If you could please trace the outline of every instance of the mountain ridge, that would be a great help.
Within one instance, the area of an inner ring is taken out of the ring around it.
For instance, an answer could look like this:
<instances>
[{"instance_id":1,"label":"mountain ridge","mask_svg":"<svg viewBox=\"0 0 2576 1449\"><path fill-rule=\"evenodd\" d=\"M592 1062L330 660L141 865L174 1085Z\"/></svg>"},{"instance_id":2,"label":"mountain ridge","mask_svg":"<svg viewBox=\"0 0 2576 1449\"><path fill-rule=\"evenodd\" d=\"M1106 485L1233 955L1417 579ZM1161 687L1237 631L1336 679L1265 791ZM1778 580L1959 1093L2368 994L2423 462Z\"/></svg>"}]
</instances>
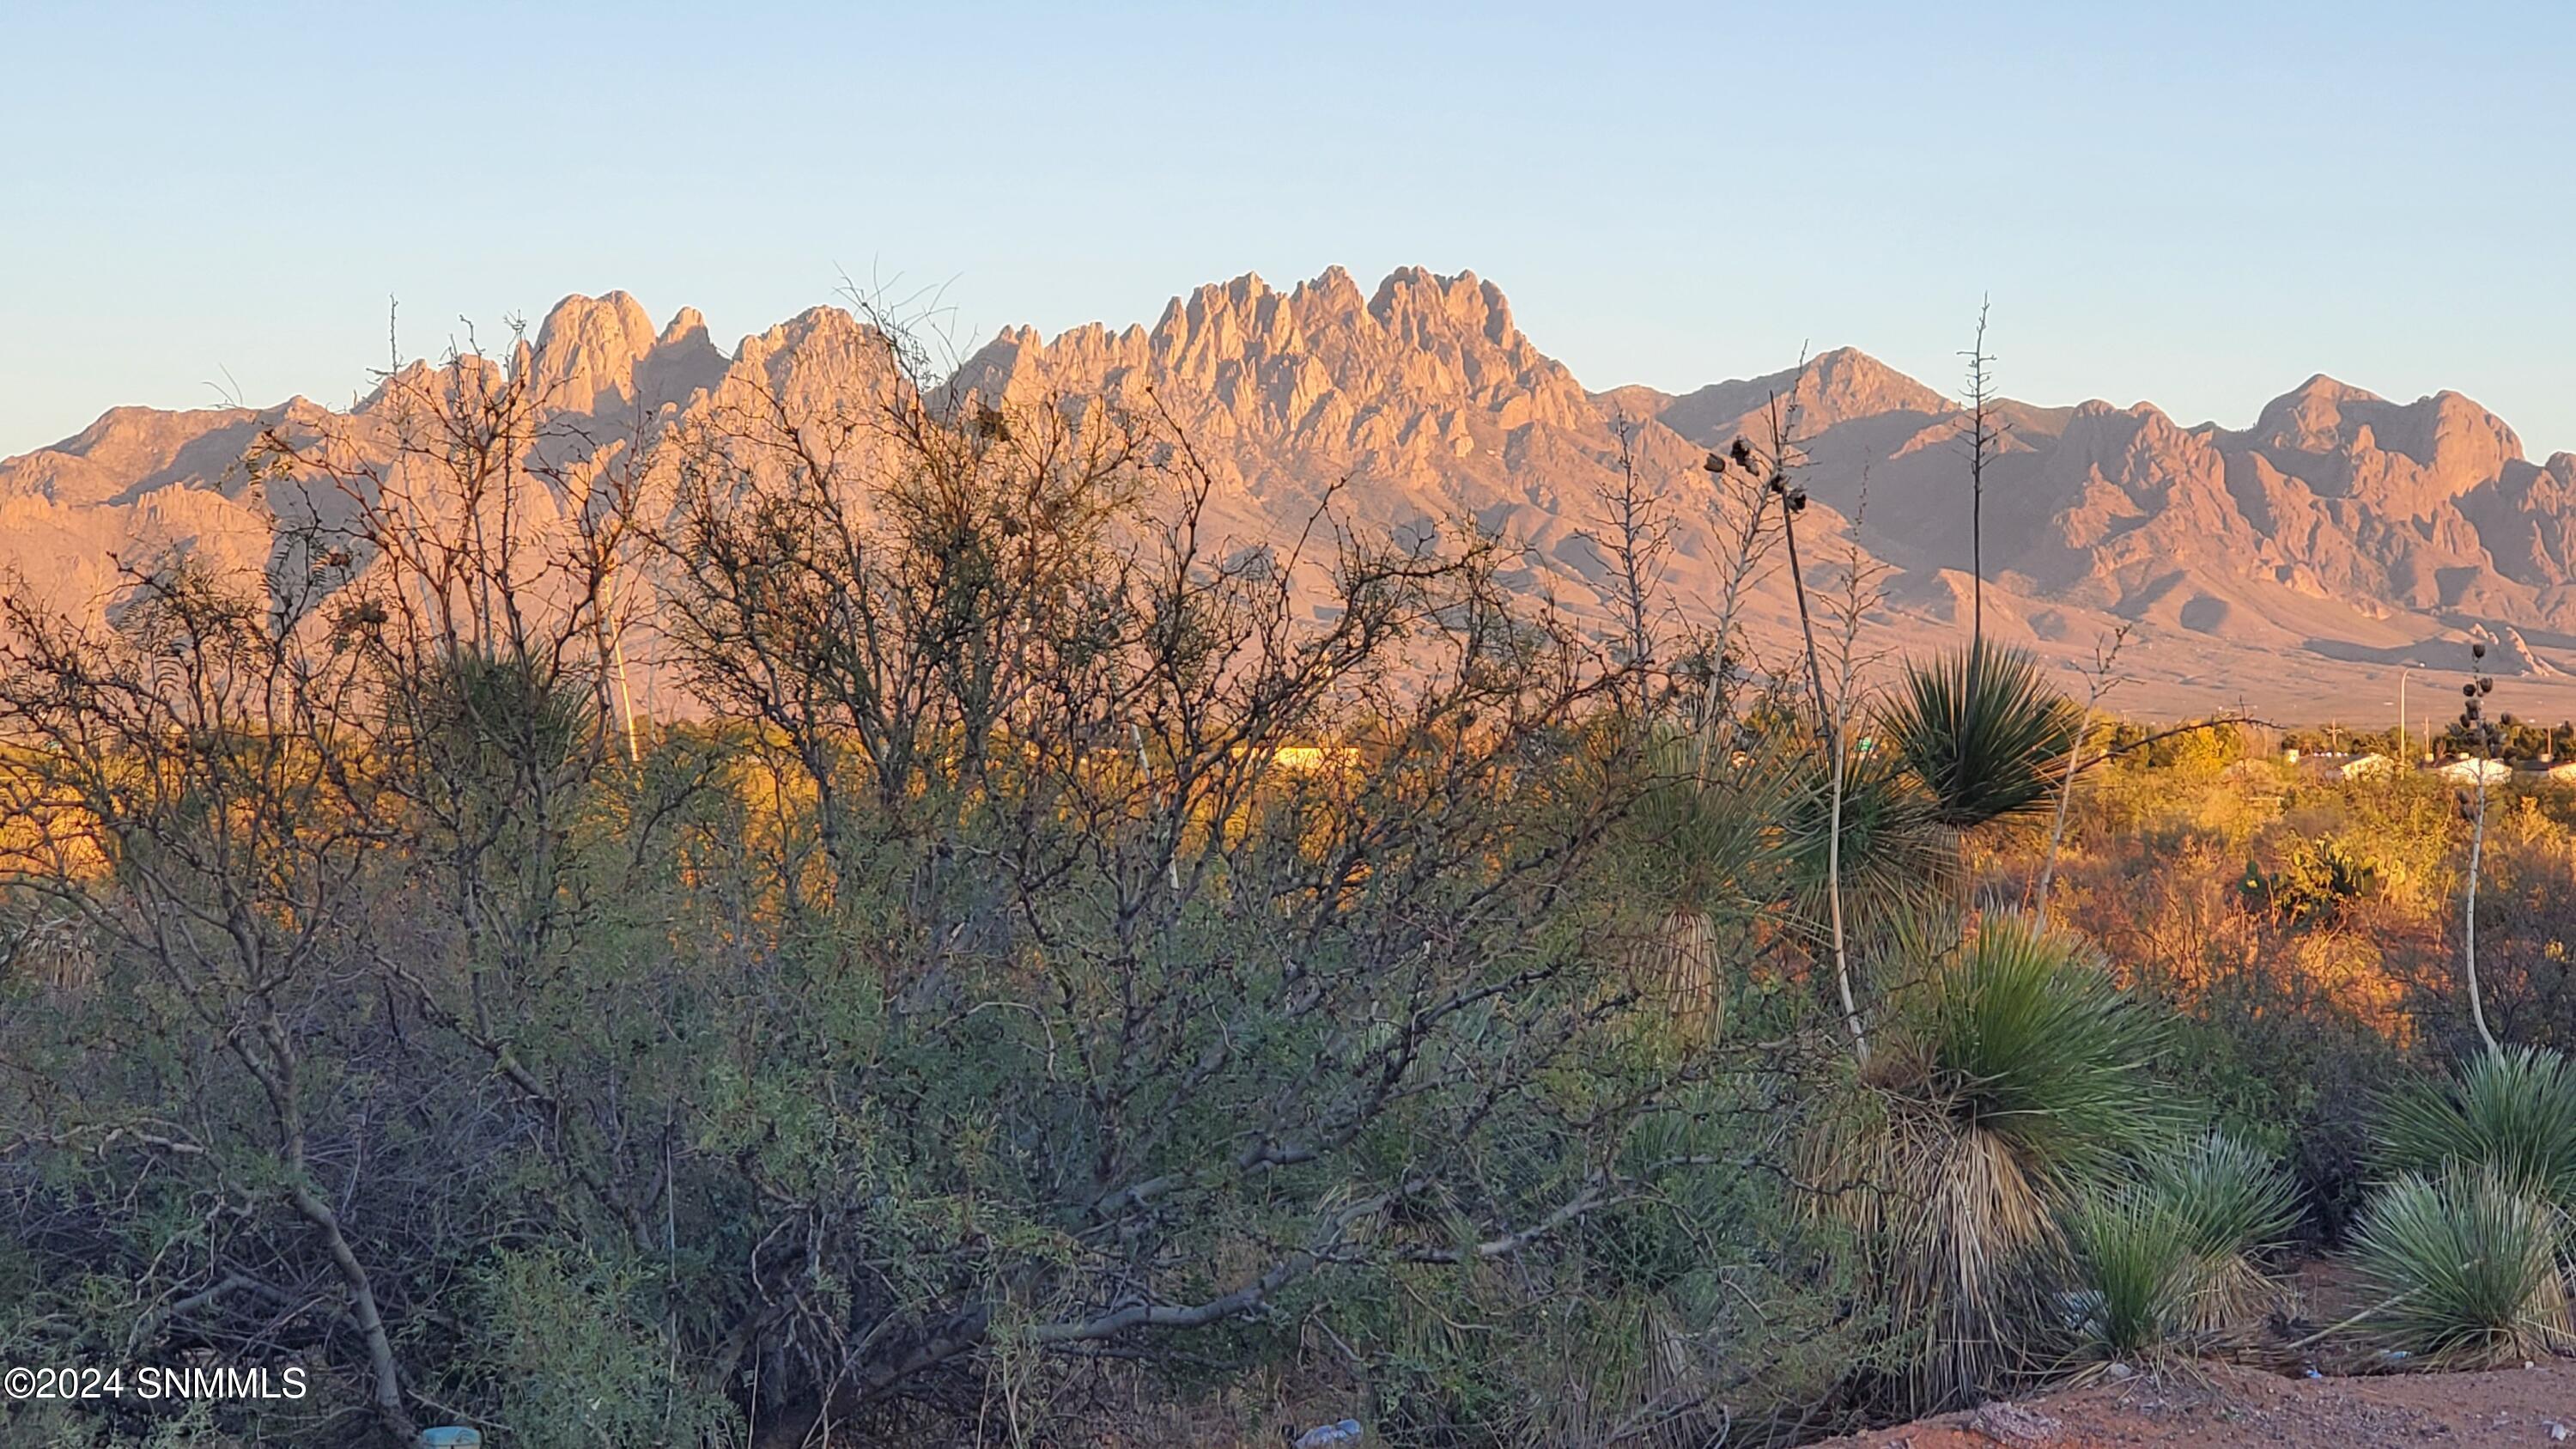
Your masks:
<instances>
[{"instance_id":1,"label":"mountain ridge","mask_svg":"<svg viewBox=\"0 0 2576 1449\"><path fill-rule=\"evenodd\" d=\"M1886 570L1878 627L1899 645L1956 637L1969 563L1967 475L1960 403L1854 347L1834 348L1772 373L1670 393L1631 384L1594 393L1522 331L1502 288L1477 274L1396 268L1368 292L1340 266L1281 290L1251 272L1174 296L1151 325L1003 328L954 367L950 388L1013 405L1068 401L1159 409L1190 436L1216 476L1215 517L1247 541L1276 540L1333 490L1362 524L1401 530L1463 517L1526 547L1519 583L1595 609L1604 564L1589 527L1618 472L1634 467L1677 520L1669 591L1686 608L1706 598L1723 546L1704 455L1779 422L1798 439L1819 558L1858 553ZM2507 422L2456 391L2398 403L2320 372L2263 405L2244 429L2180 424L2152 403L1995 404L2004 433L1988 463L1983 554L1990 629L2070 665L2125 625L2138 695L2179 710L2223 700L2227 674L2297 705L2370 692L2393 665L2482 638L2525 640L2502 663L2538 684L2576 670L2576 454L2532 461ZM107 592L118 554L169 547L249 566L275 544L275 523L234 465L262 427L367 418L383 386L340 413L298 397L267 409L114 409L56 445L0 461L0 561L49 589ZM821 396L849 387L865 324L843 309L819 306L720 349L693 308L659 325L629 293L566 296L505 361L474 363L531 382L554 416L680 427L766 386ZM1780 643L1787 582L1774 570L1753 604L1753 625Z\"/></svg>"}]
</instances>

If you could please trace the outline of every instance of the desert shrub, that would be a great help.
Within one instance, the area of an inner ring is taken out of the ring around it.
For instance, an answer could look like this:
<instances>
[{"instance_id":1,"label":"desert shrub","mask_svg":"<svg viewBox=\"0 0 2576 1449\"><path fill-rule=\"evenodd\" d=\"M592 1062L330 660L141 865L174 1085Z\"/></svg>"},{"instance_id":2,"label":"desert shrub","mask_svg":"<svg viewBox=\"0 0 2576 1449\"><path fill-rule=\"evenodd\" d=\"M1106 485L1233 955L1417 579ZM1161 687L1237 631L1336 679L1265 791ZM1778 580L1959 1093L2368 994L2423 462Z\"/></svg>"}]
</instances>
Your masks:
<instances>
[{"instance_id":1,"label":"desert shrub","mask_svg":"<svg viewBox=\"0 0 2576 1449\"><path fill-rule=\"evenodd\" d=\"M0 597L0 867L89 963L74 991L12 971L1 1023L0 1170L0 1345L98 1361L211 1348L240 1363L313 1365L310 1403L223 1406L210 1430L288 1446L407 1440L432 1412L541 1442L711 1444L759 1433L1080 1442L1103 1401L1205 1395L1329 1362L1414 1442L1516 1443L1646 1426L1703 1442L1730 1418L1824 1397L1850 1331L1833 1229L1787 1210L1777 1126L1810 1100L1818 1009L1788 931L1782 772L1748 772L1652 821L1659 770L1596 648L1508 583L1488 539L1396 541L1319 520L1313 558L1201 553L1209 480L1174 437L1044 407L959 414L900 382L861 420L786 387L657 447L673 505L646 545L587 512L547 517L515 373L461 364L415 384L401 468L335 475L349 449L295 453L267 483L347 500L372 568L328 600L269 598L273 577L149 576L105 627ZM693 721L641 732L621 717L607 603L648 584ZM1747 1022L1746 1036L1670 1029L1674 985ZM1690 946L1642 974L1631 947L1679 916ZM840 361L867 366L889 342L850 327Z\"/></svg>"},{"instance_id":2,"label":"desert shrub","mask_svg":"<svg viewBox=\"0 0 2576 1449\"><path fill-rule=\"evenodd\" d=\"M2334 853L2368 875L2371 894L2406 914L2441 913L2451 904L2456 872L2452 857L2460 829L2455 798L2439 782L2402 775L2391 778L2327 783L2303 782L2285 799L2281 818L2266 831L2286 847Z\"/></svg>"},{"instance_id":3,"label":"desert shrub","mask_svg":"<svg viewBox=\"0 0 2576 1449\"><path fill-rule=\"evenodd\" d=\"M1721 969L1757 954L1747 936L1760 903L1778 898L1781 874L1779 819L1786 793L1782 780L1794 740L1758 734L1740 745L1710 729L1666 723L1654 728L1644 740L1634 804L1625 819L1615 878L1603 881L1604 891L1625 901L1636 923L1619 947L1641 992L1661 1004L1674 1028L1686 1038L1708 1041L1723 1023L1729 996L1744 983Z\"/></svg>"},{"instance_id":4,"label":"desert shrub","mask_svg":"<svg viewBox=\"0 0 2576 1449\"><path fill-rule=\"evenodd\" d=\"M2244 727L2231 721L2220 721L2201 728L2174 728L2132 721L2115 726L2111 738L2125 772L2204 784L2229 766L2247 758L2248 734Z\"/></svg>"},{"instance_id":5,"label":"desert shrub","mask_svg":"<svg viewBox=\"0 0 2576 1449\"><path fill-rule=\"evenodd\" d=\"M2534 797L2493 803L2482 866L2485 878L2479 897L2479 963L2489 1021L2502 1039L2566 1050L2576 1046L2576 903L2576 841L2566 825L2540 809ZM2471 1038L2459 1000L2463 988L2447 973L2428 973L2425 1015L2464 1043Z\"/></svg>"},{"instance_id":6,"label":"desert shrub","mask_svg":"<svg viewBox=\"0 0 2576 1449\"><path fill-rule=\"evenodd\" d=\"M644 1265L621 1266L580 1259L561 1245L523 1251L503 1248L477 1266L478 1281L465 1303L479 1327L474 1356L456 1365L458 1398L506 1403L512 1442L538 1449L651 1442L720 1443L739 1439L745 1431L735 1406L697 1382L673 1382L666 1345L651 1328L655 1305Z\"/></svg>"},{"instance_id":7,"label":"desert shrub","mask_svg":"<svg viewBox=\"0 0 2576 1449\"><path fill-rule=\"evenodd\" d=\"M2124 995L2092 949L2064 933L2042 933L2020 917L1988 916L1969 934L1954 960L1932 963L1919 992L1898 1008L1908 1014L1885 1072L1913 1075L1955 1119L2006 1142L2042 1178L2065 1185L2092 1176L2162 1141L2175 1123L2174 1111L2148 1070L2164 1048L2162 1022Z\"/></svg>"},{"instance_id":8,"label":"desert shrub","mask_svg":"<svg viewBox=\"0 0 2576 1449\"><path fill-rule=\"evenodd\" d=\"M1402 1275L1391 1296L1337 1313L1337 1329L1371 1350L1369 1386L1377 1430L1396 1443L1703 1445L1723 1432L1736 1442L1778 1442L1847 1422L1828 1404L1864 1344L1845 1305L1850 1287L1829 1226L1800 1219L1782 1182L1766 1174L1706 1174L1679 1180L1659 1196L1600 1215L1546 1263L1424 1264ZM1645 1159L1741 1146L1741 1136L1721 1122L1675 1115L1644 1125L1630 1150ZM1748 1225L1766 1220L1781 1229L1748 1233Z\"/></svg>"},{"instance_id":9,"label":"desert shrub","mask_svg":"<svg viewBox=\"0 0 2576 1449\"><path fill-rule=\"evenodd\" d=\"M2196 1100L2207 1103L2222 1129L2283 1164L2293 1185L2301 1231L2315 1243L2338 1243L2382 1170L2370 1114L2354 1109L2407 1077L2405 1054L2382 1031L2358 1019L2331 989L2258 967L2228 974L2174 998L2173 1050L2164 1063L2171 1081Z\"/></svg>"},{"instance_id":10,"label":"desert shrub","mask_svg":"<svg viewBox=\"0 0 2576 1449\"><path fill-rule=\"evenodd\" d=\"M2249 905L2297 925L2340 920L2351 903L2377 895L2382 888L2377 865L2335 840L2313 842L2301 840L2284 851L2278 863L2269 870L2249 862L2243 887Z\"/></svg>"},{"instance_id":11,"label":"desert shrub","mask_svg":"<svg viewBox=\"0 0 2576 1449\"><path fill-rule=\"evenodd\" d=\"M2569 1298L2557 1259L2561 1225L2558 1211L2492 1170L2450 1167L2432 1176L2409 1175L2396 1179L2373 1201L2354 1231L2354 1260L2371 1290L2388 1298L2372 1315L2376 1329L2389 1343L2449 1367L2490 1367L2545 1355L2570 1342Z\"/></svg>"},{"instance_id":12,"label":"desert shrub","mask_svg":"<svg viewBox=\"0 0 2576 1449\"><path fill-rule=\"evenodd\" d=\"M2162 1069L2179 1090L2210 1108L2219 1127L2283 1163L2295 1183L2308 1238L2337 1242L2379 1171L2369 1115L2353 1109L2408 1075L2406 989L2389 971L2390 953L2413 950L2416 932L2397 899L2363 899L2341 918L2296 925L2271 912L2248 909L2240 871L2247 854L2270 851L2263 837L2285 826L2273 818L2239 820L2243 828L2203 834L2208 801L2237 798L2235 782L2195 783L2161 772L2114 770L2078 797L2077 851L2060 873L2070 886L2058 917L2100 938L2129 985L2167 1010L2173 1044ZM2327 813L2302 828L2334 830L2345 817ZM2320 796L2323 808L2342 809L2340 791Z\"/></svg>"}]
</instances>

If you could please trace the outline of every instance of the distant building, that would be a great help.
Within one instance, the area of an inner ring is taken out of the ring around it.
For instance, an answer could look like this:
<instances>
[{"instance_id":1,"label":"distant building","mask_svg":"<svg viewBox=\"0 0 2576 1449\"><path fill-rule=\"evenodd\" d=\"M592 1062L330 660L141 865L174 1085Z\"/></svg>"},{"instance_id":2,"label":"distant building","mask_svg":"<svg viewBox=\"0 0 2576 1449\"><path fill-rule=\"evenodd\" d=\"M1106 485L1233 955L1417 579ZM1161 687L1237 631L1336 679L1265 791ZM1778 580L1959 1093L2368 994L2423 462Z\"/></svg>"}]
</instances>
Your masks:
<instances>
[{"instance_id":1,"label":"distant building","mask_svg":"<svg viewBox=\"0 0 2576 1449\"><path fill-rule=\"evenodd\" d=\"M2307 753L2290 752L2290 761L2302 774L2312 778L2332 780L2355 780L2390 777L2395 771L2395 762L2387 756L2376 753Z\"/></svg>"},{"instance_id":2,"label":"distant building","mask_svg":"<svg viewBox=\"0 0 2576 1449\"><path fill-rule=\"evenodd\" d=\"M2426 767L2445 781L2462 784L2476 784L2482 777L2488 784L2496 783L2510 777L2514 772L2513 767L2505 761L2462 757L2449 761L2439 763Z\"/></svg>"}]
</instances>

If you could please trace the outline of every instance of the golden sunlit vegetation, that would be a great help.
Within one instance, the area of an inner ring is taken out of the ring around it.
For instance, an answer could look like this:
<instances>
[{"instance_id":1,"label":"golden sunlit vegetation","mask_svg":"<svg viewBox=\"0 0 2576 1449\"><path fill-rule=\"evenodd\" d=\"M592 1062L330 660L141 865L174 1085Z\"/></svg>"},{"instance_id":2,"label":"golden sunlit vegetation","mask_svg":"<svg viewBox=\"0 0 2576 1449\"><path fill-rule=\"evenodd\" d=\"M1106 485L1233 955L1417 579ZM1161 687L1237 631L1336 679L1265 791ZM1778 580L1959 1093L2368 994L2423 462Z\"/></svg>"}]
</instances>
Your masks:
<instances>
[{"instance_id":1,"label":"golden sunlit vegetation","mask_svg":"<svg viewBox=\"0 0 2576 1449\"><path fill-rule=\"evenodd\" d=\"M2222 723L2162 730L2105 723L2091 688L1979 637L1945 656L1864 668L1867 579L1811 601L1796 656L1765 666L1725 606L1698 620L1656 598L1651 501L1603 500L1623 620L1569 620L1504 585L1509 548L1468 528L1399 543L1319 511L1310 554L1230 553L1201 539L1212 483L1167 423L943 399L894 331L874 332L902 384L869 416L816 415L788 388L608 479L550 476L522 380L495 366L409 374L399 475L293 437L263 445L262 486L330 499L258 579L141 567L103 620L12 593L1 633L0 1359L73 1365L212 1358L309 1372L301 1401L12 1405L12 1443L406 1443L427 1423L472 1423L509 1446L1277 1441L1281 1426L1354 1418L1389 1445L1776 1445L2124 1363L2249 1350L2285 1311L2292 1255L2347 1249L2404 1304L2367 1331L2463 1362L2523 1352L2566 1326L2558 1216L2576 1182L2567 929L2576 925L2576 797L2539 785L2311 778ZM1742 582L1797 545L1799 454L1786 426L1708 460ZM639 718L628 657L659 668L686 705ZM2478 1008L2458 936L2472 855L2480 860Z\"/></svg>"}]
</instances>

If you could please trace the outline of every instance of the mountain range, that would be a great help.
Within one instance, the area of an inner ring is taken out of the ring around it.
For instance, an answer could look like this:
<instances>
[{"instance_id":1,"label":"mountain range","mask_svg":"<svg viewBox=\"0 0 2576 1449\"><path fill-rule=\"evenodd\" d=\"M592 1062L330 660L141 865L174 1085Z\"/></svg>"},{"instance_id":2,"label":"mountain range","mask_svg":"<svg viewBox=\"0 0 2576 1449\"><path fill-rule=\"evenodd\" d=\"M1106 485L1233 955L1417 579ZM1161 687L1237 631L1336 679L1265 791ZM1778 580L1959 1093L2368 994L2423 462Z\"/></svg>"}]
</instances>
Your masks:
<instances>
[{"instance_id":1,"label":"mountain range","mask_svg":"<svg viewBox=\"0 0 2576 1449\"><path fill-rule=\"evenodd\" d=\"M1290 538L1331 488L1355 522L1398 530L1469 517L1526 550L1515 582L1597 615L1607 563L1595 542L1606 493L1631 469L1675 520L1664 585L1685 614L1715 599L1727 551L1707 455L1788 418L1813 506L1800 522L1811 584L1831 587L1856 556L1878 579L1870 647L1897 651L1960 640L1971 604L1968 418L1959 401L1848 347L1679 395L1634 385L1593 392L1522 332L1494 282L1403 268L1368 290L1338 267L1283 292L1251 274L1175 297L1152 326L1006 329L956 367L952 385L996 402L1088 400L1158 408L1182 429L1217 480L1211 515L1239 543ZM2504 420L2451 391L2401 403L2319 375L2263 405L2246 429L2179 422L2152 405L1994 403L2001 436L1985 468L1982 543L1987 631L2079 668L2124 625L2118 709L2166 716L2239 705L2279 719L2387 723L2401 667L2454 681L2481 639L2508 706L2555 719L2576 707L2576 454L2533 461ZM179 549L245 568L266 562L279 524L243 457L266 428L366 438L384 387L339 413L300 397L268 409L115 409L59 444L0 462L0 565L64 600L103 604L117 587L116 558ZM859 320L823 307L721 349L693 309L658 327L631 296L566 297L506 364L534 379L562 439L606 436L620 419L654 430L688 425L757 387L847 388ZM1793 621L1785 573L1772 567L1746 607L1757 644L1785 651Z\"/></svg>"}]
</instances>

